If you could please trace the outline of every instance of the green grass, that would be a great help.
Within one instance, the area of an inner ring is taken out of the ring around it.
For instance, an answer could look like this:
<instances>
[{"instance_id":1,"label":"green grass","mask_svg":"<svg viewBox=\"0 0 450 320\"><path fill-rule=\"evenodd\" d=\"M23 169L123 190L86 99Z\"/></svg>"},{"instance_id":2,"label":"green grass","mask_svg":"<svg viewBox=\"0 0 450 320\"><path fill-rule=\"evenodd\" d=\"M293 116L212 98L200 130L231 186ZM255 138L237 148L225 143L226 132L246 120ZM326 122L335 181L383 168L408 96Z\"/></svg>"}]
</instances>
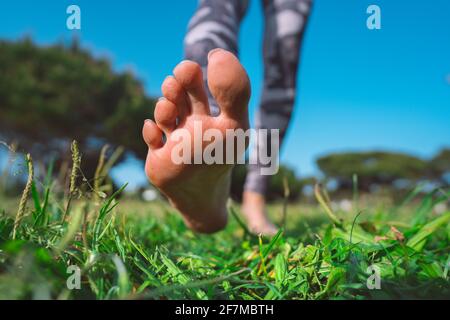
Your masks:
<instances>
[{"instance_id":1,"label":"green grass","mask_svg":"<svg viewBox=\"0 0 450 320\"><path fill-rule=\"evenodd\" d=\"M326 196L317 190L321 205L287 205L286 229L271 238L251 236L241 221L237 204L230 204L230 222L226 230L213 235L198 235L186 228L178 214L164 202L145 203L135 200L117 198L121 191L105 197L97 191L77 191L69 196L54 192L51 179L41 182L35 179L29 193L22 219L17 223L16 236L13 240L14 222L20 199L0 200L0 298L18 299L31 298L76 299L358 299L450 298L450 212L435 214L433 209L437 203L449 200L449 190L439 190L424 196L415 191L400 205L356 199L360 212L332 211ZM67 269L71 264L81 268L81 290L69 290L65 284L69 276ZM375 264L381 272L381 290L367 289L368 268ZM283 204L270 206L270 214L277 223L283 220Z\"/></svg>"}]
</instances>

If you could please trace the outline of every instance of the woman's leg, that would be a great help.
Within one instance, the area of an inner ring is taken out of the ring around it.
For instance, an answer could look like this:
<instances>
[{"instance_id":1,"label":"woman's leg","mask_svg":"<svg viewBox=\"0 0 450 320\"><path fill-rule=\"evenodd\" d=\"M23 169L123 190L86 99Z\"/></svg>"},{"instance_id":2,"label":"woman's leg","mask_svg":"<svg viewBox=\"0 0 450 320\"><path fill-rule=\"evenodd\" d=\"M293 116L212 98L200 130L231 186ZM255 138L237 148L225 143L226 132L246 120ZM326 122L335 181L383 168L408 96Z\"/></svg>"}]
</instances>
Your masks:
<instances>
[{"instance_id":1,"label":"woman's leg","mask_svg":"<svg viewBox=\"0 0 450 320\"><path fill-rule=\"evenodd\" d=\"M205 85L207 89L209 102L212 115L218 115L221 111L211 94L206 83L206 78L207 56L211 49L220 48L233 52L237 57L238 49L238 35L240 23L245 14L248 4L248 0L200 0L198 8L196 12L189 22L188 30L184 40L185 58L196 62L202 66Z\"/></svg>"},{"instance_id":2,"label":"woman's leg","mask_svg":"<svg viewBox=\"0 0 450 320\"><path fill-rule=\"evenodd\" d=\"M311 0L262 0L264 10L265 24L263 53L264 61L264 82L260 105L255 121L256 129L273 129L279 129L280 145L285 135L290 120L296 94L296 82L301 43L311 7ZM244 190L244 212L250 225L254 232L269 234L275 233L276 229L267 217L265 209L265 196L271 176L261 175L262 163L250 164ZM270 134L267 140L258 140L258 144L250 151L255 155L259 148L265 148L270 145Z\"/></svg>"}]
</instances>

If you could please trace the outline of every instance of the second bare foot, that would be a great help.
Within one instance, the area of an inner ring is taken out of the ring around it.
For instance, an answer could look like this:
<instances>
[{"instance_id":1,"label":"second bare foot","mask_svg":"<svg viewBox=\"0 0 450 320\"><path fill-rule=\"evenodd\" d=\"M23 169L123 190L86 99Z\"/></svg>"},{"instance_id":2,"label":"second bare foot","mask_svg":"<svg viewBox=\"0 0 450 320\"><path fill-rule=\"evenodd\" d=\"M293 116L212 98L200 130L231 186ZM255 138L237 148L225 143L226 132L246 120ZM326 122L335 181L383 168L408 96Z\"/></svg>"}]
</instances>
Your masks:
<instances>
[{"instance_id":1,"label":"second bare foot","mask_svg":"<svg viewBox=\"0 0 450 320\"><path fill-rule=\"evenodd\" d=\"M246 218L249 230L253 233L258 235L260 234L268 236L272 236L277 233L278 229L269 219L266 210L266 206L265 197L259 193L248 191L244 191L243 198L242 210Z\"/></svg>"}]
</instances>

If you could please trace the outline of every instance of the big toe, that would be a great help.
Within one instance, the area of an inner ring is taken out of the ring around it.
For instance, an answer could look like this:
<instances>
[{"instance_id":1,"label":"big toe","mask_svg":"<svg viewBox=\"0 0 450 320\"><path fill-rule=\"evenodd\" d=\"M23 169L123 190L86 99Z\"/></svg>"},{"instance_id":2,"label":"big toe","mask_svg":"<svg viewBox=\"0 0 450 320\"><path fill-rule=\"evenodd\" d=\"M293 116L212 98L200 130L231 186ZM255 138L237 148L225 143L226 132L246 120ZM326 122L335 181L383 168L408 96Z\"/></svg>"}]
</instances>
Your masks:
<instances>
[{"instance_id":1,"label":"big toe","mask_svg":"<svg viewBox=\"0 0 450 320\"><path fill-rule=\"evenodd\" d=\"M186 92L188 96L192 113L197 114L209 114L209 108L207 96L206 91L204 86L203 77L202 71L200 65L192 61L186 60L176 66L173 72L176 79L183 87Z\"/></svg>"},{"instance_id":2,"label":"big toe","mask_svg":"<svg viewBox=\"0 0 450 320\"><path fill-rule=\"evenodd\" d=\"M208 85L212 94L219 105L223 114L230 117L240 119L247 115L247 107L250 96L250 82L247 73L235 55L223 49L213 49L208 56Z\"/></svg>"}]
</instances>

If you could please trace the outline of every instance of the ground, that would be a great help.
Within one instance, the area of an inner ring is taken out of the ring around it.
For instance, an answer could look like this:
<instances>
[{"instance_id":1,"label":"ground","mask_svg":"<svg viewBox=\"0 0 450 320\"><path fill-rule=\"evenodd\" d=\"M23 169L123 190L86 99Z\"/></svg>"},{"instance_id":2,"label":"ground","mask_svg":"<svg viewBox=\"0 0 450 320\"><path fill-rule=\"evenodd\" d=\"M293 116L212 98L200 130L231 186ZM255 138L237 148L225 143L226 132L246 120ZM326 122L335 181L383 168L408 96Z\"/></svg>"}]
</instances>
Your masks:
<instances>
[{"instance_id":1,"label":"ground","mask_svg":"<svg viewBox=\"0 0 450 320\"><path fill-rule=\"evenodd\" d=\"M154 299L361 299L450 298L449 268L450 264L450 212L438 213L433 209L436 203L448 200L449 193L439 190L427 196L416 195L407 199L402 205L357 199L358 208L332 211L328 203L290 204L285 208L282 202L271 206L269 211L274 221L280 224L286 215L285 227L273 239L250 235L241 221L238 204L229 202L230 223L224 231L211 235L199 235L186 228L180 216L162 200L150 203L124 198L87 199L73 200L64 222L62 218L67 207L64 199L50 193L48 199L33 188L26 215L18 227L15 241L11 236L19 198L0 202L0 298L123 299L149 298ZM71 289L77 284L71 264L80 268L80 289ZM377 289L377 271L379 271L380 289Z\"/></svg>"}]
</instances>

